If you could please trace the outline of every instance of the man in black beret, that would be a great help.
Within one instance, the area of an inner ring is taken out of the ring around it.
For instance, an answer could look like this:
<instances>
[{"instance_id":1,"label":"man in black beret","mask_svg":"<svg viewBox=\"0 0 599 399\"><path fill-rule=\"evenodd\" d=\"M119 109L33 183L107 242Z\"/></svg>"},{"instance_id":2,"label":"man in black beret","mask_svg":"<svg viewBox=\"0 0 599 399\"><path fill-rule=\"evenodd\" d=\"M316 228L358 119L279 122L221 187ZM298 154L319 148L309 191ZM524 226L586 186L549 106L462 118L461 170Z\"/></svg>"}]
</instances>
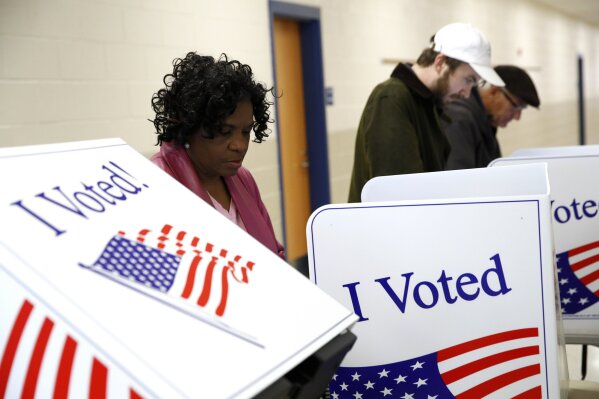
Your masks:
<instances>
[{"instance_id":1,"label":"man in black beret","mask_svg":"<svg viewBox=\"0 0 599 399\"><path fill-rule=\"evenodd\" d=\"M505 83L505 87L499 87L487 83L476 89L472 90L470 97L451 102L446 104L445 111L449 117L447 121L443 121L443 128L450 143L451 149L447 163L446 169L460 169L486 167L492 160L501 157L501 151L496 136L497 128L504 127L513 120L519 120L522 112L528 106L539 108L540 102L535 86L530 77L523 69L510 65L501 65L494 68L497 73Z\"/></svg>"}]
</instances>

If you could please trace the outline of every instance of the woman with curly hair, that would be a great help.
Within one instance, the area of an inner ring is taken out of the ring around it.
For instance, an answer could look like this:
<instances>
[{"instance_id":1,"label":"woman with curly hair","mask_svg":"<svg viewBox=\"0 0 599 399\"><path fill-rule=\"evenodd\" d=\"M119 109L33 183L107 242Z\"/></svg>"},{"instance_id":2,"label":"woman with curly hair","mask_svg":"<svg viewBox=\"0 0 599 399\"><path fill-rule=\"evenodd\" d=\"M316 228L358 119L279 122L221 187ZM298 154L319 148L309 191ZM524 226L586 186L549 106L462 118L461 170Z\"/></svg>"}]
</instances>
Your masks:
<instances>
[{"instance_id":1,"label":"woman with curly hair","mask_svg":"<svg viewBox=\"0 0 599 399\"><path fill-rule=\"evenodd\" d=\"M165 75L163 81L165 86L152 96L152 106L157 116L153 119L160 151L150 158L153 162L271 250L284 259L283 247L276 239L270 218L265 207L254 179L242 163L249 146L250 134L254 132L254 142L260 143L268 136L269 108L272 103L265 98L270 89L254 81L251 67L235 60L229 60L224 53L219 59L190 52L183 58L174 59L172 73Z\"/></svg>"}]
</instances>

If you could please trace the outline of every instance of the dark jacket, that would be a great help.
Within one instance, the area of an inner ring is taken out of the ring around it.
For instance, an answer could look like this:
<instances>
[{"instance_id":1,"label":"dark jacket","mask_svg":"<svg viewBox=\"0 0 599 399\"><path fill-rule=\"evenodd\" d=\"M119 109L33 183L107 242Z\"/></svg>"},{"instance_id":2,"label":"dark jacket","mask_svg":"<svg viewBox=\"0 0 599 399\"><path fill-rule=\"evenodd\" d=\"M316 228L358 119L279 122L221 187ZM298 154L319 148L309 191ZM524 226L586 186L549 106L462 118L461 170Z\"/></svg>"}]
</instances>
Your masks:
<instances>
[{"instance_id":1,"label":"dark jacket","mask_svg":"<svg viewBox=\"0 0 599 399\"><path fill-rule=\"evenodd\" d=\"M441 122L451 146L451 150L447 164L447 169L461 169L486 167L493 160L502 156L496 136L496 129L492 126L479 94L477 90L473 89L469 98L452 101L446 105L445 111L451 122Z\"/></svg>"},{"instance_id":2,"label":"dark jacket","mask_svg":"<svg viewBox=\"0 0 599 399\"><path fill-rule=\"evenodd\" d=\"M443 170L450 149L449 144L441 129L439 121L439 109L432 93L417 77L409 66L400 63L395 69L390 78L376 86L369 97L360 121L356 139L354 161L349 193L349 202L359 202L362 188L369 179L378 176L439 171Z\"/></svg>"}]
</instances>

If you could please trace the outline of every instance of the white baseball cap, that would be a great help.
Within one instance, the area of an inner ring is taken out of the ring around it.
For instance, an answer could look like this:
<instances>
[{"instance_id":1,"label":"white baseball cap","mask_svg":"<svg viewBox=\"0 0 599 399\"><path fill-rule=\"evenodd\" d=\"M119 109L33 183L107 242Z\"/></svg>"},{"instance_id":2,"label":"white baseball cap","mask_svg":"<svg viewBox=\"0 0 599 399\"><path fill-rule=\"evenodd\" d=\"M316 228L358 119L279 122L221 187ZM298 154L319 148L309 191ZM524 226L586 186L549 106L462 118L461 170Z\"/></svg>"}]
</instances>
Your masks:
<instances>
[{"instance_id":1,"label":"white baseball cap","mask_svg":"<svg viewBox=\"0 0 599 399\"><path fill-rule=\"evenodd\" d=\"M433 38L433 50L441 53L447 56L469 64L482 79L496 86L505 86L504 82L494 70L491 63L491 47L489 42L481 32L468 23L451 23L439 29Z\"/></svg>"}]
</instances>

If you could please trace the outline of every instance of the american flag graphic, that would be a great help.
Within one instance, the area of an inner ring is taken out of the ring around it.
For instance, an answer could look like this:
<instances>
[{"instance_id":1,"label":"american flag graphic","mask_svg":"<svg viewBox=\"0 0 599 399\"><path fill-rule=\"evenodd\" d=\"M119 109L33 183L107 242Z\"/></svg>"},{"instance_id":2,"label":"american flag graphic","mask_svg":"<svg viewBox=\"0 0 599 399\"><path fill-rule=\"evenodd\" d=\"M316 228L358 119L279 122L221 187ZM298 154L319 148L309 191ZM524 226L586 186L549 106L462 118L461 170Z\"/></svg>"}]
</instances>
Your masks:
<instances>
[{"instance_id":1,"label":"american flag graphic","mask_svg":"<svg viewBox=\"0 0 599 399\"><path fill-rule=\"evenodd\" d=\"M599 241L595 241L559 254L557 254L557 260L558 278L561 306L561 310L563 314L576 314L598 302L599 292Z\"/></svg>"},{"instance_id":2,"label":"american flag graphic","mask_svg":"<svg viewBox=\"0 0 599 399\"><path fill-rule=\"evenodd\" d=\"M430 354L394 363L363 367L340 367L329 384L330 397L334 399L348 398L355 399L378 398L425 399L440 399L451 398L466 399L497 398L540 399L542 395L542 383L538 329L534 327L514 330L504 331L449 347Z\"/></svg>"},{"instance_id":3,"label":"american flag graphic","mask_svg":"<svg viewBox=\"0 0 599 399\"><path fill-rule=\"evenodd\" d=\"M91 268L111 278L139 284L156 292L167 294L172 297L184 300L222 317L226 310L232 283L244 285L249 283L249 275L255 264L251 261L243 261L242 256L232 253L226 249L220 248L209 242L202 241L199 237L190 235L183 231L176 231L172 226L167 224L159 231L155 233L149 229L141 229L133 239L125 237L125 232L121 231L109 240L98 259L92 264Z\"/></svg>"},{"instance_id":4,"label":"american flag graphic","mask_svg":"<svg viewBox=\"0 0 599 399\"><path fill-rule=\"evenodd\" d=\"M77 338L60 320L53 318L42 308L31 300L22 297L3 302L0 314L0 343L5 342L0 355L0 398L32 398L36 397L71 398L128 398L135 399L143 397L131 385L128 377L118 367L109 367L106 362L100 359L92 346Z\"/></svg>"}]
</instances>

